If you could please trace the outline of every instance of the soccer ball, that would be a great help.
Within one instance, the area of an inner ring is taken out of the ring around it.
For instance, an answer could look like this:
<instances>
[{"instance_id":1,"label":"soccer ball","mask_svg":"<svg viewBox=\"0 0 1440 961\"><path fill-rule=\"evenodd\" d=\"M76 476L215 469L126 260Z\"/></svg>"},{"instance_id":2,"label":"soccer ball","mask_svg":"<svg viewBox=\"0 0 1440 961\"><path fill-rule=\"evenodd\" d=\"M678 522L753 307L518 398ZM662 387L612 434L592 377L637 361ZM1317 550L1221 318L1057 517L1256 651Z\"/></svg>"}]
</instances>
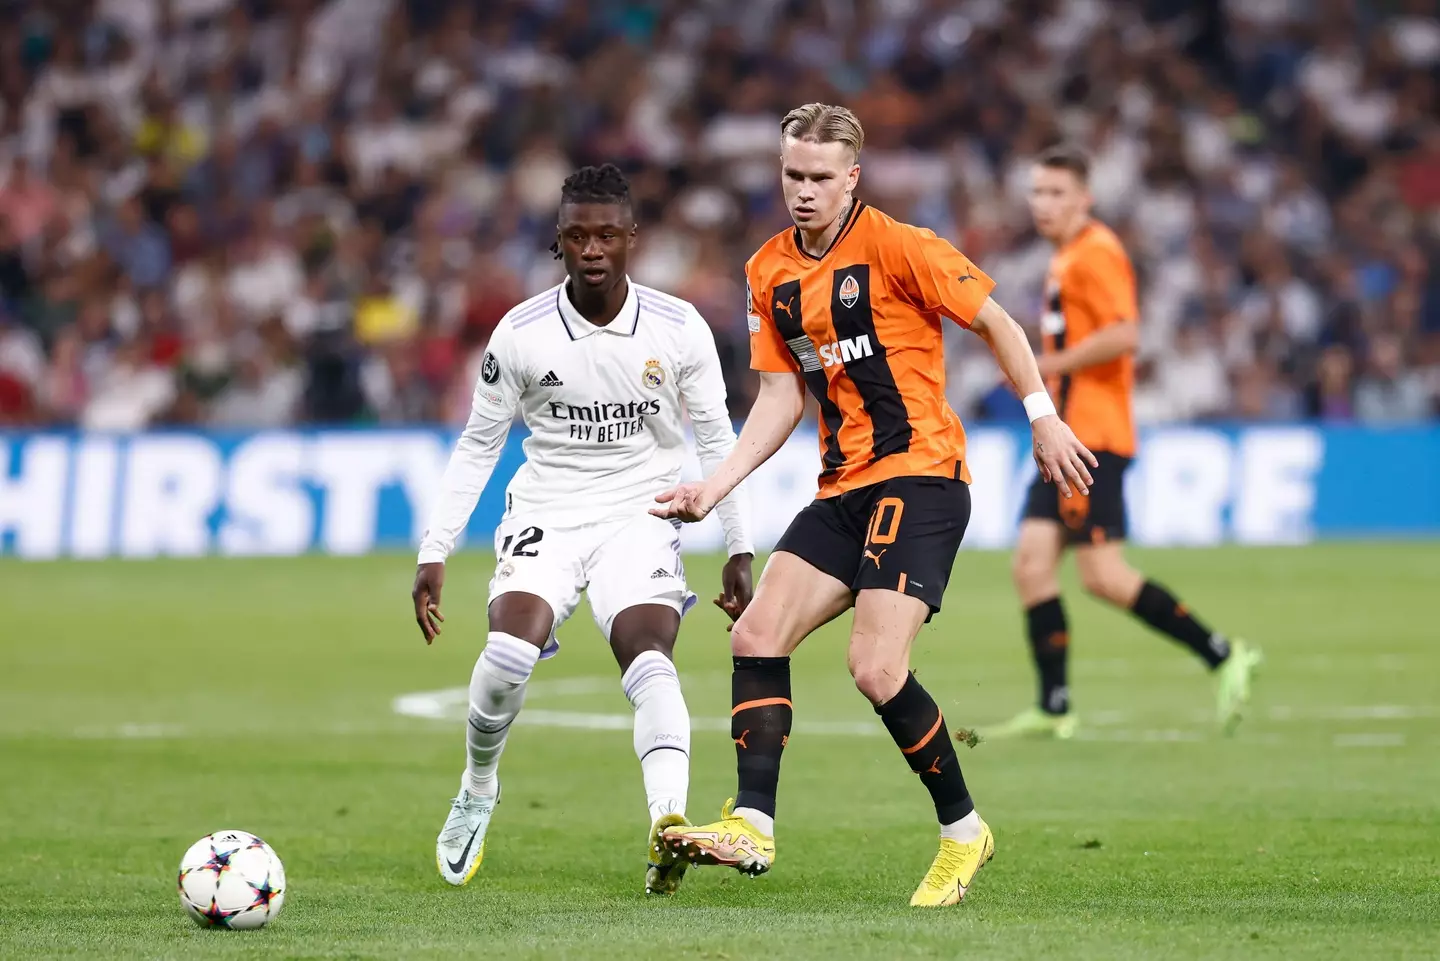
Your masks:
<instances>
[{"instance_id":1,"label":"soccer ball","mask_svg":"<svg viewBox=\"0 0 1440 961\"><path fill-rule=\"evenodd\" d=\"M182 859L178 876L179 899L187 912L200 926L237 929L258 929L274 919L282 909L286 891L285 869L275 852L261 839L245 831L222 831L204 837L191 846Z\"/></svg>"}]
</instances>

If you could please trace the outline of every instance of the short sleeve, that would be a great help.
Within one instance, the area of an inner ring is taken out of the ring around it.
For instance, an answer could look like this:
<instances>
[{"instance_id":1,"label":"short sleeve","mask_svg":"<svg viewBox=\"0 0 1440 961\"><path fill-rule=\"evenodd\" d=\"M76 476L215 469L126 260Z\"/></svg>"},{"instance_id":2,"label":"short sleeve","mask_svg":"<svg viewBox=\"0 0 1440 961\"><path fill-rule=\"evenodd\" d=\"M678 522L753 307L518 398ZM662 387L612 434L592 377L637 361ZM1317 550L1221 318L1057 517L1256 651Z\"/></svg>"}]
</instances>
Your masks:
<instances>
[{"instance_id":1,"label":"short sleeve","mask_svg":"<svg viewBox=\"0 0 1440 961\"><path fill-rule=\"evenodd\" d=\"M1070 271L1090 304L1094 322L1100 327L1138 319L1138 304L1133 267L1123 251L1102 248L1083 258L1077 258Z\"/></svg>"},{"instance_id":2,"label":"short sleeve","mask_svg":"<svg viewBox=\"0 0 1440 961\"><path fill-rule=\"evenodd\" d=\"M754 271L751 264L746 265L746 308L751 354L751 368L756 371L772 373L796 373L800 369L781 335L774 325L767 299L769 291L763 287L757 288Z\"/></svg>"},{"instance_id":3,"label":"short sleeve","mask_svg":"<svg viewBox=\"0 0 1440 961\"><path fill-rule=\"evenodd\" d=\"M888 256L887 271L899 280L902 294L916 307L924 311L941 313L968 328L994 288L994 281L952 245L929 230L906 225L896 225L893 239L889 238L883 248Z\"/></svg>"},{"instance_id":4,"label":"short sleeve","mask_svg":"<svg viewBox=\"0 0 1440 961\"><path fill-rule=\"evenodd\" d=\"M487 346L476 383L472 407L475 414L508 421L513 417L528 381L523 365L516 334L507 318L497 326Z\"/></svg>"}]
</instances>

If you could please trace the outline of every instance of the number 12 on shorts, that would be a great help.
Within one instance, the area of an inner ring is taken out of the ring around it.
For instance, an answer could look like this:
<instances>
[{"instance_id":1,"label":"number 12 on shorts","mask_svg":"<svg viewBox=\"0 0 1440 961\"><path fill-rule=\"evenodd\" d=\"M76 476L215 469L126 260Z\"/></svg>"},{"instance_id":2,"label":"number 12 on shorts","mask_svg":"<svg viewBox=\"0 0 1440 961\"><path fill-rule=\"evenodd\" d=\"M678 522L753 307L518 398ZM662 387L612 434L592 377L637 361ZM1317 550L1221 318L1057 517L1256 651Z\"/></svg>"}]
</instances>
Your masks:
<instances>
[{"instance_id":1,"label":"number 12 on shorts","mask_svg":"<svg viewBox=\"0 0 1440 961\"><path fill-rule=\"evenodd\" d=\"M521 531L518 536L518 541L515 534L507 535L503 540L500 551L500 556L533 557L538 556L538 550L528 549L539 544L543 539L544 533L542 529L532 526ZM512 541L515 541L513 553L511 549Z\"/></svg>"}]
</instances>

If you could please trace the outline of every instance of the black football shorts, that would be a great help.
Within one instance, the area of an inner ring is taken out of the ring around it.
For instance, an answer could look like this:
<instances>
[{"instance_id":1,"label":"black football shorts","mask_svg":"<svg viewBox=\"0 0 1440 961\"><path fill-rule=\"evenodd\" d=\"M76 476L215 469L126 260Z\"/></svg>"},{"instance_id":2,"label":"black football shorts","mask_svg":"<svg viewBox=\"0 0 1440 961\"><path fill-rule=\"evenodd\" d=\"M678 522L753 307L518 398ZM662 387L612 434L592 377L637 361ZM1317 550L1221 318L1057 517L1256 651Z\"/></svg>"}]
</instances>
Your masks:
<instances>
[{"instance_id":1,"label":"black football shorts","mask_svg":"<svg viewBox=\"0 0 1440 961\"><path fill-rule=\"evenodd\" d=\"M853 593L868 589L896 590L922 600L930 607L931 615L938 612L971 512L970 486L962 481L944 477L902 476L830 497L816 499L797 514L775 548L792 554L850 586Z\"/></svg>"},{"instance_id":2,"label":"black football shorts","mask_svg":"<svg viewBox=\"0 0 1440 961\"><path fill-rule=\"evenodd\" d=\"M1055 521L1065 526L1067 543L1074 545L1122 541L1127 537L1127 521L1124 498L1124 475L1132 459L1112 452L1094 452L1099 466L1091 470L1093 483L1087 496L1072 489L1072 498L1065 498L1058 487L1037 476L1029 489L1022 518Z\"/></svg>"}]
</instances>

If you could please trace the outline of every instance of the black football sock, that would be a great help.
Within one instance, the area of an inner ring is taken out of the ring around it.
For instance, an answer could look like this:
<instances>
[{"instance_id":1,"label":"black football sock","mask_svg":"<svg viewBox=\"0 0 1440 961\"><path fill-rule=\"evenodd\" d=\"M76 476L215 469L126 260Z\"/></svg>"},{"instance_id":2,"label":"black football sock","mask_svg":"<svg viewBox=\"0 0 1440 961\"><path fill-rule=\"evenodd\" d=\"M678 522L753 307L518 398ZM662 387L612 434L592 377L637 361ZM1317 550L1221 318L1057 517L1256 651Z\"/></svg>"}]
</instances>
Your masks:
<instances>
[{"instance_id":1,"label":"black football sock","mask_svg":"<svg viewBox=\"0 0 1440 961\"><path fill-rule=\"evenodd\" d=\"M975 808L965 783L952 740L937 704L911 672L898 694L875 709L911 768L932 796L939 822L944 826L968 816Z\"/></svg>"},{"instance_id":2,"label":"black football sock","mask_svg":"<svg viewBox=\"0 0 1440 961\"><path fill-rule=\"evenodd\" d=\"M1197 654L1213 669L1223 663L1230 653L1229 644L1223 636L1212 631L1197 619L1164 587L1152 581L1146 581L1131 609L1134 614L1155 629L1168 635Z\"/></svg>"},{"instance_id":3,"label":"black football sock","mask_svg":"<svg viewBox=\"0 0 1440 961\"><path fill-rule=\"evenodd\" d=\"M731 730L736 747L738 783L736 807L750 808L774 817L782 750L788 741L793 715L790 680L789 657L737 657L733 658Z\"/></svg>"},{"instance_id":4,"label":"black football sock","mask_svg":"<svg viewBox=\"0 0 1440 961\"><path fill-rule=\"evenodd\" d=\"M1064 608L1058 596L1032 606L1025 611L1028 637L1039 680L1039 705L1042 711L1055 715L1065 714L1069 710L1068 687L1068 629Z\"/></svg>"}]
</instances>

